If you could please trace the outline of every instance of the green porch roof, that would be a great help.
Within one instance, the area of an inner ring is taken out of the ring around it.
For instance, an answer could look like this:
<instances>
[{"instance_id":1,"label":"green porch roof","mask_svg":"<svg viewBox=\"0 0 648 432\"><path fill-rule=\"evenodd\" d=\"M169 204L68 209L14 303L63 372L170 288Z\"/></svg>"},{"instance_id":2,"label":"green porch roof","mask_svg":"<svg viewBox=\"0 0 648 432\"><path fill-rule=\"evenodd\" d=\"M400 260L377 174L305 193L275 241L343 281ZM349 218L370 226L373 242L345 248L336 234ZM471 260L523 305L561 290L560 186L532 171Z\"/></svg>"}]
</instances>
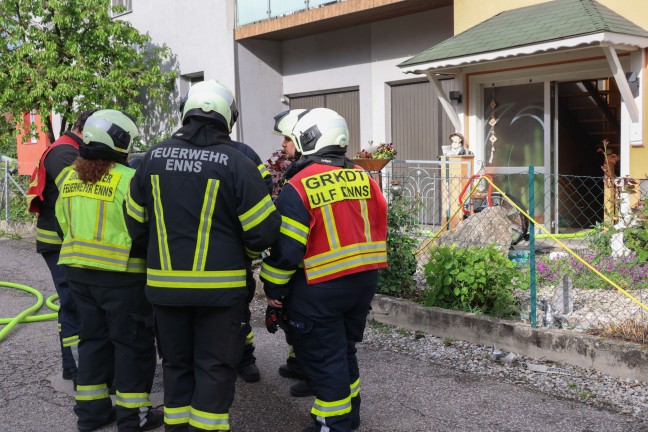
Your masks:
<instances>
[{"instance_id":1,"label":"green porch roof","mask_svg":"<svg viewBox=\"0 0 648 432\"><path fill-rule=\"evenodd\" d=\"M555 0L539 4L503 12L414 56L398 65L400 67L407 67L425 63L532 45L605 32L633 36L648 37L647 31L594 0Z\"/></svg>"}]
</instances>

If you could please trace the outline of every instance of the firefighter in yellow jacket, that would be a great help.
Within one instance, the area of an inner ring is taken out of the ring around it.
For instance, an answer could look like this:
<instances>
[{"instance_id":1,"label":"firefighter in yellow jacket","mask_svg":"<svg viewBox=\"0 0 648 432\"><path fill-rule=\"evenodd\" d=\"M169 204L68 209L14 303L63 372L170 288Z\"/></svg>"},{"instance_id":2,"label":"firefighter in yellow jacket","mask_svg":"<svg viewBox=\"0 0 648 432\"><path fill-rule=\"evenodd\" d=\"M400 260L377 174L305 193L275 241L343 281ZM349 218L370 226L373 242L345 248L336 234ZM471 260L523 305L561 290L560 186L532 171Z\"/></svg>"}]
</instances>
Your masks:
<instances>
[{"instance_id":1,"label":"firefighter in yellow jacket","mask_svg":"<svg viewBox=\"0 0 648 432\"><path fill-rule=\"evenodd\" d=\"M163 363L164 378L165 426L167 431L208 430L230 430L229 409L233 400L237 370L245 343L246 276L247 260L257 256L274 242L278 235L281 220L256 165L232 145L229 134L237 116L236 104L230 91L216 81L205 81L191 87L183 109L183 126L168 139L151 148L143 158L132 181L127 206L127 223L134 242L148 249L146 294L154 308L158 341Z\"/></svg>"},{"instance_id":2,"label":"firefighter in yellow jacket","mask_svg":"<svg viewBox=\"0 0 648 432\"><path fill-rule=\"evenodd\" d=\"M386 267L387 206L378 184L362 169L345 157L349 135L346 121L334 111L322 107L301 112L285 147L288 154L298 152L303 155L291 168L291 179L282 189L275 203L282 216L281 235L271 250L270 256L264 259L260 273L269 306L284 309L295 352L315 397L311 413L313 424L305 432L347 432L358 427L360 422L360 376L356 353L356 342L361 341L371 301L376 291L379 268Z\"/></svg>"},{"instance_id":3,"label":"firefighter in yellow jacket","mask_svg":"<svg viewBox=\"0 0 648 432\"><path fill-rule=\"evenodd\" d=\"M152 309L144 296L145 266L144 251L132 245L125 223L123 205L134 170L127 165L126 160L131 144L139 132L132 119L117 110L98 110L87 119L83 133L83 143L79 148L79 156L73 166L64 169L56 180L60 192L56 207L56 216L64 235L58 264L64 264L72 293L80 318L79 366L77 380L75 413L78 415L78 431L92 431L116 419L119 432L152 430L160 426L163 420L161 411L153 409L149 398L156 366L153 328ZM109 391L109 381L113 373L116 390L116 409L112 407Z\"/></svg>"}]
</instances>

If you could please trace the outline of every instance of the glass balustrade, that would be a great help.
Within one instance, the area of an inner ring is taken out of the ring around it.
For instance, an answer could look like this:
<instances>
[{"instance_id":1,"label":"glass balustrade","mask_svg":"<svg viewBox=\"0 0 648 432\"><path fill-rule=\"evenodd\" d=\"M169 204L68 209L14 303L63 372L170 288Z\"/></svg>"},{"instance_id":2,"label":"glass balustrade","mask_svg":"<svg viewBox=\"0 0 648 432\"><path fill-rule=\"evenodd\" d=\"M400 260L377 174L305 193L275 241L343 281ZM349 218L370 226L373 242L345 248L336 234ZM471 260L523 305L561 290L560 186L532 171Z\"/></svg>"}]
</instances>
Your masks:
<instances>
[{"instance_id":1,"label":"glass balustrade","mask_svg":"<svg viewBox=\"0 0 648 432\"><path fill-rule=\"evenodd\" d=\"M237 0L236 4L237 12L237 26L244 25L276 18L311 9L315 9L327 5L341 2L347 0Z\"/></svg>"}]
</instances>

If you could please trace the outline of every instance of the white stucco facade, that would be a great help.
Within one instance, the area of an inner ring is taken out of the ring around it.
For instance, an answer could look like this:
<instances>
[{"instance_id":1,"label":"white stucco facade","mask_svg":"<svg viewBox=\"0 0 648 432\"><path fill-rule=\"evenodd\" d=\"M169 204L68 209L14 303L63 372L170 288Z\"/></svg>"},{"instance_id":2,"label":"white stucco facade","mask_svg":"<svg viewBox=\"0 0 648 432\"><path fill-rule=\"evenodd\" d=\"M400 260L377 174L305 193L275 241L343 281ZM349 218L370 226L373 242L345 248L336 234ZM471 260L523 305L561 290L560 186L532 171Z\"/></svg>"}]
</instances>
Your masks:
<instances>
[{"instance_id":1,"label":"white stucco facade","mask_svg":"<svg viewBox=\"0 0 648 432\"><path fill-rule=\"evenodd\" d=\"M134 4L132 12L122 16L142 32L150 35L155 44L166 44L171 48L175 65L183 77L202 72L205 79L217 79L235 91L240 109L240 119L233 136L251 145L264 161L280 147L281 139L272 133L274 115L288 108L285 95L305 94L343 88L355 88L359 90L360 114L360 143L365 146L370 140L381 142L390 140L389 83L411 79L395 65L411 56L452 36L453 26L452 6L407 16L380 21L285 41L247 40L236 42L233 36L235 11L234 0L215 2L204 0L193 0L191 9L177 2L141 0ZM178 99L185 90L178 80L174 97ZM178 124L180 115L175 115L170 123Z\"/></svg>"}]
</instances>

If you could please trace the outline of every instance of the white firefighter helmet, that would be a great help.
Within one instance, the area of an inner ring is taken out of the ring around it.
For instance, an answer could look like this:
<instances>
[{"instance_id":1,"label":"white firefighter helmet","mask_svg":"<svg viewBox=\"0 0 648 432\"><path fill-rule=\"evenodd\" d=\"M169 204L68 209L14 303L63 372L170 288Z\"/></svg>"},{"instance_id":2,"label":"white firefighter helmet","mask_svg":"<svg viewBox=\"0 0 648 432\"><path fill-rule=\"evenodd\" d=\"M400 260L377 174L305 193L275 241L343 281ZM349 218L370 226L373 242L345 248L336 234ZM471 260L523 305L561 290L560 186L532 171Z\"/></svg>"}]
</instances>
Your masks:
<instances>
[{"instance_id":1,"label":"white firefighter helmet","mask_svg":"<svg viewBox=\"0 0 648 432\"><path fill-rule=\"evenodd\" d=\"M287 110L277 114L274 118L275 121L274 130L276 134L281 135L289 139L294 143L296 143L297 139L294 134L293 130L296 123L299 117L299 115L306 111L305 109L293 109L291 110Z\"/></svg>"},{"instance_id":2,"label":"white firefighter helmet","mask_svg":"<svg viewBox=\"0 0 648 432\"><path fill-rule=\"evenodd\" d=\"M83 128L83 140L85 144L97 143L105 145L120 155L126 156L135 138L139 136L138 128L132 118L120 111L111 109L97 110L87 119Z\"/></svg>"},{"instance_id":3,"label":"white firefighter helmet","mask_svg":"<svg viewBox=\"0 0 648 432\"><path fill-rule=\"evenodd\" d=\"M304 155L323 154L331 151L338 152L345 152L348 146L349 132L346 120L336 112L330 109L324 108L316 108L307 110L298 115L298 119L293 129L294 141L297 151Z\"/></svg>"},{"instance_id":4,"label":"white firefighter helmet","mask_svg":"<svg viewBox=\"0 0 648 432\"><path fill-rule=\"evenodd\" d=\"M200 116L214 119L224 124L227 128L228 132L232 132L232 128L238 117L238 112L236 102L233 94L229 89L219 82L214 80L210 80L200 82L192 86L189 91L183 107L182 118L183 124L187 118L194 116Z\"/></svg>"}]
</instances>

